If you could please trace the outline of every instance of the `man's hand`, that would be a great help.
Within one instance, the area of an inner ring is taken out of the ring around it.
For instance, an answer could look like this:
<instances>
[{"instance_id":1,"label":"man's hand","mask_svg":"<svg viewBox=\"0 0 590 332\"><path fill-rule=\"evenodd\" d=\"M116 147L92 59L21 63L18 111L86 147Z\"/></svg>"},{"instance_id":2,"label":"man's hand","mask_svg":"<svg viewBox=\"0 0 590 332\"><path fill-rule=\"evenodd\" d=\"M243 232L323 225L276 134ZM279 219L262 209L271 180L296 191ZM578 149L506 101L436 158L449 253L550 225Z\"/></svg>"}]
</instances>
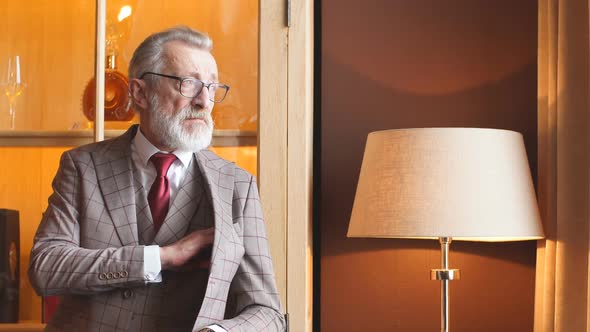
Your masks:
<instances>
[{"instance_id":1,"label":"man's hand","mask_svg":"<svg viewBox=\"0 0 590 332\"><path fill-rule=\"evenodd\" d=\"M160 247L160 257L162 270L176 270L181 269L192 260L196 259L208 250L212 246L214 237L214 228L207 228L209 229L198 230L193 232L169 246ZM207 258L207 263L209 262ZM200 263L202 264L202 259Z\"/></svg>"}]
</instances>

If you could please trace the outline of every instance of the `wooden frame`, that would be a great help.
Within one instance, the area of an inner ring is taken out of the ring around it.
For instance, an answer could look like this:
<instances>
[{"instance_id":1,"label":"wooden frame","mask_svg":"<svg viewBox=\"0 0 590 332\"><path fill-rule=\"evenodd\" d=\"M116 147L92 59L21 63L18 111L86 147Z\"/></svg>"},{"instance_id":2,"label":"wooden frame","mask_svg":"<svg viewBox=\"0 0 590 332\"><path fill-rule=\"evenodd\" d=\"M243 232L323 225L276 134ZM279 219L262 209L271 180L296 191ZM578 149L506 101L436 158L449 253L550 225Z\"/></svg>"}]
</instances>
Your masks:
<instances>
[{"instance_id":1,"label":"wooden frame","mask_svg":"<svg viewBox=\"0 0 590 332\"><path fill-rule=\"evenodd\" d=\"M288 66L289 70L288 85L288 155L287 162L288 168L287 261L287 304L291 319L292 331L312 331L312 300L313 286L312 279L313 249L312 224L313 118L313 1L309 0L291 1L291 27L289 33L289 57Z\"/></svg>"},{"instance_id":2,"label":"wooden frame","mask_svg":"<svg viewBox=\"0 0 590 332\"><path fill-rule=\"evenodd\" d=\"M289 313L291 331L312 331L312 325L312 200L313 108L313 2L309 0L291 0L288 6L284 2L260 0L260 72L259 141L258 168L260 193L264 208L278 286L285 309ZM287 22L287 6L291 12Z\"/></svg>"}]
</instances>

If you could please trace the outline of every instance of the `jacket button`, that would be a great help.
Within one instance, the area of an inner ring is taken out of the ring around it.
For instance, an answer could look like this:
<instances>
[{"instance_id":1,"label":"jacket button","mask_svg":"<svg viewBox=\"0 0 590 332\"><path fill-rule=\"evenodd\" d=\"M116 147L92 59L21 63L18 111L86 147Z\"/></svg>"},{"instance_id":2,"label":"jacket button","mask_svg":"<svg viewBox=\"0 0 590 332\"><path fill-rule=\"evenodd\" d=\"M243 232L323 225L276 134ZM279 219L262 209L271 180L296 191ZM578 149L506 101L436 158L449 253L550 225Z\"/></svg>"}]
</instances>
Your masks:
<instances>
[{"instance_id":1,"label":"jacket button","mask_svg":"<svg viewBox=\"0 0 590 332\"><path fill-rule=\"evenodd\" d=\"M131 298L133 295L133 291L129 289L125 289L122 293L122 297L125 299Z\"/></svg>"},{"instance_id":2,"label":"jacket button","mask_svg":"<svg viewBox=\"0 0 590 332\"><path fill-rule=\"evenodd\" d=\"M98 277L100 281L101 280L105 280L106 278L106 273L100 273Z\"/></svg>"},{"instance_id":3,"label":"jacket button","mask_svg":"<svg viewBox=\"0 0 590 332\"><path fill-rule=\"evenodd\" d=\"M128 276L128 272L126 271L121 271L120 274L122 278L126 278Z\"/></svg>"}]
</instances>

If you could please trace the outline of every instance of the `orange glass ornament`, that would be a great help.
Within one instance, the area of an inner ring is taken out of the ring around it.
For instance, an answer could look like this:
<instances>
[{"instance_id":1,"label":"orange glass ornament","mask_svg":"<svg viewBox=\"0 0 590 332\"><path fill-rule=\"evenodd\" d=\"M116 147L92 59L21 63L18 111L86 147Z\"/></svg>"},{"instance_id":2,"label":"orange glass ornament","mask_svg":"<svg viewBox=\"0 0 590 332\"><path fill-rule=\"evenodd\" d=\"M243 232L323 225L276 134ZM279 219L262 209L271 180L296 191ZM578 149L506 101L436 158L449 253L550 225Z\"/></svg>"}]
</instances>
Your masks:
<instances>
[{"instance_id":1,"label":"orange glass ornament","mask_svg":"<svg viewBox=\"0 0 590 332\"><path fill-rule=\"evenodd\" d=\"M104 108L104 113L105 121L130 121L134 116L134 111L130 106L129 86L127 77L116 69L116 55L112 54L107 56L105 72L105 85ZM95 91L96 81L93 77L88 83L84 91L82 103L83 108L83 112L87 119L91 121L95 121Z\"/></svg>"}]
</instances>

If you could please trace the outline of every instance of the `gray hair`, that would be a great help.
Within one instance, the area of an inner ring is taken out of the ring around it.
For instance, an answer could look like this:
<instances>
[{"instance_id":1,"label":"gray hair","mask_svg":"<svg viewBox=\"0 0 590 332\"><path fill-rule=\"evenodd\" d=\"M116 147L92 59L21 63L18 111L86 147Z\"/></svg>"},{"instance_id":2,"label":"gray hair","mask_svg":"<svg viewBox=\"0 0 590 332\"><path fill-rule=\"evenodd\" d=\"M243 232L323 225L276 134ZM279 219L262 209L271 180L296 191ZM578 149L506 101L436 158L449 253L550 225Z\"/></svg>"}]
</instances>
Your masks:
<instances>
[{"instance_id":1,"label":"gray hair","mask_svg":"<svg viewBox=\"0 0 590 332\"><path fill-rule=\"evenodd\" d=\"M210 51L213 44L211 39L205 34L185 26L177 26L151 35L142 42L135 51L129 64L129 79L139 78L146 71L160 72L166 60L164 53L164 44L171 41L180 41L199 49ZM147 76L146 80L153 85L156 81L152 74Z\"/></svg>"}]
</instances>

